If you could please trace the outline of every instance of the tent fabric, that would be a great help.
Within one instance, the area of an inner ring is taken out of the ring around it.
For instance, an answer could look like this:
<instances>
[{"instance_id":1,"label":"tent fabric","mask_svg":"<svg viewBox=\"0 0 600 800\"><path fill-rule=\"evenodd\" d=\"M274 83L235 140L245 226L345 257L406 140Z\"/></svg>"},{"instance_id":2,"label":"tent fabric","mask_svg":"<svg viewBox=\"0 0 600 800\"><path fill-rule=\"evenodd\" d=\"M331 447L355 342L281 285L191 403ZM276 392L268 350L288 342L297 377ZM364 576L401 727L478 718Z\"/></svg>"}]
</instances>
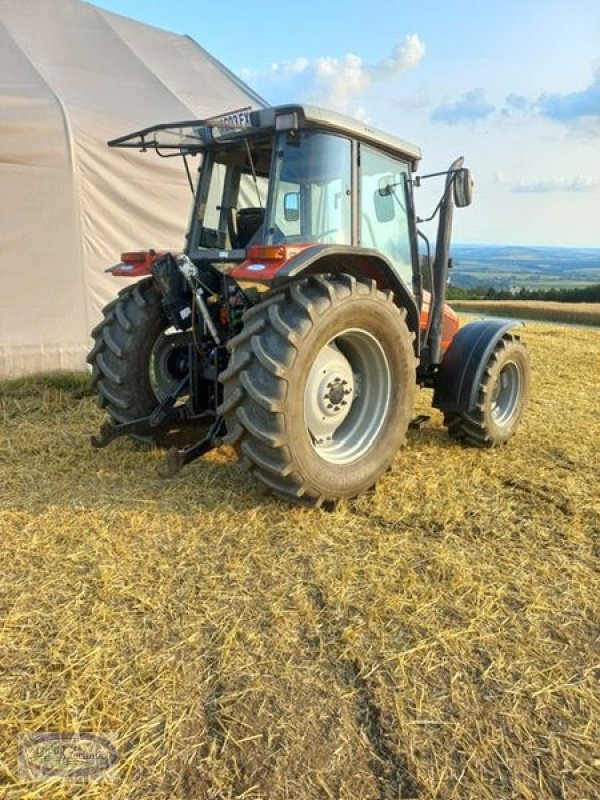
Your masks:
<instances>
[{"instance_id":1,"label":"tent fabric","mask_svg":"<svg viewBox=\"0 0 600 800\"><path fill-rule=\"evenodd\" d=\"M205 117L245 106L263 107L261 98L192 40L107 12L80 0L0 0L0 377L54 370L83 368L90 343L89 332L101 318L101 309L127 282L104 273L104 269L119 260L120 251L139 249L178 249L182 248L190 207L190 193L181 160L108 148L106 140L156 123Z\"/></svg>"}]
</instances>

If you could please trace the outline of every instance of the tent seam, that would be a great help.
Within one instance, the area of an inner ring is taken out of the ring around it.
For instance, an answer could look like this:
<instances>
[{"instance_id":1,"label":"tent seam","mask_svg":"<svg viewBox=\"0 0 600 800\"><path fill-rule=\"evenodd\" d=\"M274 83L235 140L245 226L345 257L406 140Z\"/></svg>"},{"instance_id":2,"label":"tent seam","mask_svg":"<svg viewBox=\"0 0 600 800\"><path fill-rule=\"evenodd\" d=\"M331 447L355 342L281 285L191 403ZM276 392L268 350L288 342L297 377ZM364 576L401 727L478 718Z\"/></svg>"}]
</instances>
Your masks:
<instances>
[{"instance_id":1,"label":"tent seam","mask_svg":"<svg viewBox=\"0 0 600 800\"><path fill-rule=\"evenodd\" d=\"M105 14L111 14L89 3L89 8L93 10L97 16L111 33L123 44L128 51L144 69L150 75L173 97L191 114L193 111L179 96L157 73L153 71L137 52L134 51L129 43L121 35L116 28L111 25ZM137 24L145 25L145 23L139 23Z\"/></svg>"},{"instance_id":2,"label":"tent seam","mask_svg":"<svg viewBox=\"0 0 600 800\"><path fill-rule=\"evenodd\" d=\"M168 32L179 39L191 42L212 64L216 66L245 94L263 107L267 107L269 104L222 63L208 52L188 34L180 34ZM133 51L131 47L110 21L109 17L113 15L131 21L131 19L100 8L90 3L89 5L110 29L125 45L136 59L149 72L166 88L169 93L191 112L193 111L172 88L155 73L138 53ZM143 25L147 23L138 23Z\"/></svg>"},{"instance_id":3,"label":"tent seam","mask_svg":"<svg viewBox=\"0 0 600 800\"><path fill-rule=\"evenodd\" d=\"M203 47L190 35L184 33L183 38L188 39L197 49L201 51L203 55L215 65L225 72L228 77L241 89L250 96L264 108L269 106L270 104L225 65Z\"/></svg>"}]
</instances>

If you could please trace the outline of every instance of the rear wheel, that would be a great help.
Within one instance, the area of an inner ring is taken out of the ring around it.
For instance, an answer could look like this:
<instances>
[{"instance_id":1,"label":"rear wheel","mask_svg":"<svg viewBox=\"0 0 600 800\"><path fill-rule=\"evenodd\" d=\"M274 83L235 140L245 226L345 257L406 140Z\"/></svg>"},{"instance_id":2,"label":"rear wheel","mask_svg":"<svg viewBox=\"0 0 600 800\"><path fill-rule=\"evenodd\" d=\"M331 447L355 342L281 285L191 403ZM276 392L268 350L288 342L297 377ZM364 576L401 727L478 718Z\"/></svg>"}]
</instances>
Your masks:
<instances>
[{"instance_id":1,"label":"rear wheel","mask_svg":"<svg viewBox=\"0 0 600 800\"><path fill-rule=\"evenodd\" d=\"M405 437L412 410L416 379L412 339L405 322L405 313L394 304L392 294L381 293L374 282L359 281L347 274L334 277L313 276L275 295L245 313L243 331L230 342L231 362L220 378L225 390L221 410L227 422L227 441L232 444L256 477L276 494L296 502L315 504L356 496L373 485L390 464Z\"/></svg>"},{"instance_id":2,"label":"rear wheel","mask_svg":"<svg viewBox=\"0 0 600 800\"><path fill-rule=\"evenodd\" d=\"M99 404L106 409L113 422L121 423L148 416L184 377L188 369L188 351L189 335L172 330L163 309L160 295L154 286L151 277L122 289L117 298L104 308L102 321L92 332L95 344L87 359L93 370L93 381L97 389ZM188 437L179 430L174 437L158 431L155 437L143 436L136 439L165 445L197 440L198 434L190 430Z\"/></svg>"},{"instance_id":3,"label":"rear wheel","mask_svg":"<svg viewBox=\"0 0 600 800\"><path fill-rule=\"evenodd\" d=\"M521 419L529 392L530 374L529 360L527 350L518 337L511 334L505 334L498 342L486 366L479 388L477 406L469 413L445 412L444 422L451 437L477 447L488 448L505 443L512 437Z\"/></svg>"}]
</instances>

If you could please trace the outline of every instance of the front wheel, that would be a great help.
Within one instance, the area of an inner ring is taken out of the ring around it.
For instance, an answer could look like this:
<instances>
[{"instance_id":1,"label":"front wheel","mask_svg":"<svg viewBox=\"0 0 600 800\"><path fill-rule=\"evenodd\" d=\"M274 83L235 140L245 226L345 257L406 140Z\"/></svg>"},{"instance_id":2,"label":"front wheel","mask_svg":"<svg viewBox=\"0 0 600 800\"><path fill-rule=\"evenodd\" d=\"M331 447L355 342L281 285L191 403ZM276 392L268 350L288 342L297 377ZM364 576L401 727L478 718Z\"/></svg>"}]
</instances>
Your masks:
<instances>
[{"instance_id":1,"label":"front wheel","mask_svg":"<svg viewBox=\"0 0 600 800\"><path fill-rule=\"evenodd\" d=\"M499 340L486 366L479 388L477 405L471 412L445 412L444 422L451 437L477 447L488 448L505 443L512 437L521 419L529 393L530 375L529 357L525 347L517 336L507 333Z\"/></svg>"},{"instance_id":2,"label":"front wheel","mask_svg":"<svg viewBox=\"0 0 600 800\"><path fill-rule=\"evenodd\" d=\"M243 331L230 342L231 358L229 366L219 377L225 388L221 412L226 417L227 438L258 479L278 495L292 501L317 505L355 496L372 487L391 462L404 441L412 410L416 379L413 339L405 323L406 312L395 306L392 295L379 292L375 283L343 275L310 277L274 295L245 313Z\"/></svg>"}]
</instances>

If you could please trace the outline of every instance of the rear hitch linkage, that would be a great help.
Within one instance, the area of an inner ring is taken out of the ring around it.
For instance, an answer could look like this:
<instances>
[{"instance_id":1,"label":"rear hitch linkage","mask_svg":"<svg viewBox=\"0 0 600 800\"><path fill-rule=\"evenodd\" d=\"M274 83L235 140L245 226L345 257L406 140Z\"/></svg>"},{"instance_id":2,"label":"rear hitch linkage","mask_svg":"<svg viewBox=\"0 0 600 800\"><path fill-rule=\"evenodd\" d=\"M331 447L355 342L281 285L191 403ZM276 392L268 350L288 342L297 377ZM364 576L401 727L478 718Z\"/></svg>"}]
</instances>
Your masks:
<instances>
[{"instance_id":1,"label":"rear hitch linkage","mask_svg":"<svg viewBox=\"0 0 600 800\"><path fill-rule=\"evenodd\" d=\"M190 379L186 375L163 400L149 416L118 424L107 422L102 425L99 434L91 436L91 443L94 448L103 448L116 439L128 435L154 435L161 430L166 430L174 424L191 418L214 417L214 412L208 411L198 414L191 415L186 406L174 407L176 400L186 388ZM188 464L220 444L225 431L223 419L217 415L208 431L198 442L185 448L170 447L165 462L157 467L158 476L165 478L172 477Z\"/></svg>"}]
</instances>

